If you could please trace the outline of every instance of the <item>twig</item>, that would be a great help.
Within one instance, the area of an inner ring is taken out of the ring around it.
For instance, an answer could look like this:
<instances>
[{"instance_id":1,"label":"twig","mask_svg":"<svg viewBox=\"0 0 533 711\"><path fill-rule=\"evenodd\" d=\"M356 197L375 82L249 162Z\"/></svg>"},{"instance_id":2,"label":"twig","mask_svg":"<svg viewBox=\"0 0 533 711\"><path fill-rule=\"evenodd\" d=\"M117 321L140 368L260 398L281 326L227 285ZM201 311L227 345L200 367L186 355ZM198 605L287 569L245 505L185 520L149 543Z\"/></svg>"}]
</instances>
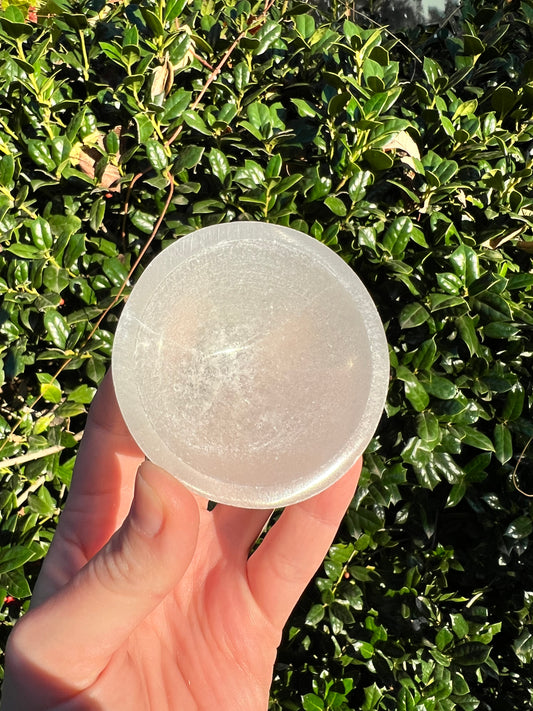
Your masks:
<instances>
[{"instance_id":1,"label":"twig","mask_svg":"<svg viewBox=\"0 0 533 711\"><path fill-rule=\"evenodd\" d=\"M95 334L103 320L119 301L129 281L156 235L169 206L174 193L175 185L173 176L169 173L170 183L170 190L163 210L149 238L137 258L110 305L106 308L81 346L79 351L83 350ZM226 52L216 67L210 74L195 101L191 104L190 109L195 111L210 85L215 79L235 49L248 32L264 22L270 9L277 0L265 0L265 6L263 12L244 30L238 36ZM125 223L130 196L133 186L146 172L141 172L134 176L128 188L125 205L121 237L125 245ZM182 123L165 143L165 146L170 146L180 134L183 128ZM71 363L72 358L64 361L52 378L53 383L61 373ZM15 433L22 422L21 417L11 430L11 435ZM40 393L32 404L34 405L41 400L42 396ZM0 447L0 453L7 442L7 438Z\"/></svg>"},{"instance_id":2,"label":"twig","mask_svg":"<svg viewBox=\"0 0 533 711\"><path fill-rule=\"evenodd\" d=\"M460 3L440 22L438 29L439 30L446 26L453 18L456 14L462 10L462 4Z\"/></svg>"},{"instance_id":3,"label":"twig","mask_svg":"<svg viewBox=\"0 0 533 711\"><path fill-rule=\"evenodd\" d=\"M103 312L87 337L78 351L82 351L88 344L100 326L103 320L119 301L129 281L154 238L167 211L174 192L175 185L173 176L169 174L170 182L170 188L165 205L159 218L155 225L149 238L134 263L113 300ZM54 382L65 368L70 364L72 358L65 360L53 376L51 382ZM10 435L14 434L22 422L21 417L11 430ZM41 400L42 396L40 393L32 404L32 408ZM8 440L7 437L0 449L0 453Z\"/></svg>"},{"instance_id":4,"label":"twig","mask_svg":"<svg viewBox=\"0 0 533 711\"><path fill-rule=\"evenodd\" d=\"M195 52L191 51L192 56L196 59L203 65L207 68L212 71L214 70L213 66L202 57Z\"/></svg>"},{"instance_id":5,"label":"twig","mask_svg":"<svg viewBox=\"0 0 533 711\"><path fill-rule=\"evenodd\" d=\"M31 451L19 456L2 460L0 462L0 469L9 468L23 464L58 453L67 447L64 445L54 445L43 449ZM73 436L76 441L80 441L83 435L83 431Z\"/></svg>"},{"instance_id":6,"label":"twig","mask_svg":"<svg viewBox=\"0 0 533 711\"><path fill-rule=\"evenodd\" d=\"M512 474L512 478L513 484L518 492L525 496L529 498L533 498L533 494L523 491L518 485L517 478L516 474L519 466L524 456L526 451L533 440L533 437L531 437L526 444L519 457L515 466Z\"/></svg>"},{"instance_id":7,"label":"twig","mask_svg":"<svg viewBox=\"0 0 533 711\"><path fill-rule=\"evenodd\" d=\"M244 37L253 29L264 22L269 11L276 0L269 0L266 5L261 15L259 16L237 36L207 79L194 102L190 105L190 110L195 110L199 105L211 83L214 81L236 48ZM179 136L183 129L183 122L177 128L169 139L164 144L169 147Z\"/></svg>"},{"instance_id":8,"label":"twig","mask_svg":"<svg viewBox=\"0 0 533 711\"><path fill-rule=\"evenodd\" d=\"M155 225L149 238L140 252L129 272L112 301L99 317L94 326L79 350L85 348L96 332L105 318L118 302L121 298L124 291L128 283L136 270L149 247L154 239L165 216L174 193L175 184L173 176L169 173L170 189L164 207ZM64 367L71 361L67 361Z\"/></svg>"}]
</instances>

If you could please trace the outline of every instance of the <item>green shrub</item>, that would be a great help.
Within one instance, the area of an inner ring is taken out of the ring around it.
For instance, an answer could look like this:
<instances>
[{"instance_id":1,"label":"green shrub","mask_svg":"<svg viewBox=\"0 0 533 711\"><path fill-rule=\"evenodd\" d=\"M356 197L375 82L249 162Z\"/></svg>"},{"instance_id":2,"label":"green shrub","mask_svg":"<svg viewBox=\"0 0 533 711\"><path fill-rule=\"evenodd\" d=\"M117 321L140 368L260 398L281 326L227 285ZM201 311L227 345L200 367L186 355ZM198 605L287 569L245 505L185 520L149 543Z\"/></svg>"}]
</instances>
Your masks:
<instances>
[{"instance_id":1,"label":"green shrub","mask_svg":"<svg viewBox=\"0 0 533 711\"><path fill-rule=\"evenodd\" d=\"M0 15L0 243L1 475L0 594L3 643L14 620L23 612L67 491L86 409L106 369L120 307L140 269L169 242L198 227L238 219L267 220L299 229L326 243L354 267L372 293L386 327L393 369L386 414L366 455L362 483L327 560L291 618L279 655L272 692L272 709L424 710L522 708L533 696L533 525L528 442L532 435L532 360L533 76L533 1L466 4L461 37L443 25L396 36L349 13L339 20L326 19L297 1L254 6L246 0L172 0L134 4L57 0L40 8L38 24L25 21L26 11L10 6Z\"/></svg>"}]
</instances>

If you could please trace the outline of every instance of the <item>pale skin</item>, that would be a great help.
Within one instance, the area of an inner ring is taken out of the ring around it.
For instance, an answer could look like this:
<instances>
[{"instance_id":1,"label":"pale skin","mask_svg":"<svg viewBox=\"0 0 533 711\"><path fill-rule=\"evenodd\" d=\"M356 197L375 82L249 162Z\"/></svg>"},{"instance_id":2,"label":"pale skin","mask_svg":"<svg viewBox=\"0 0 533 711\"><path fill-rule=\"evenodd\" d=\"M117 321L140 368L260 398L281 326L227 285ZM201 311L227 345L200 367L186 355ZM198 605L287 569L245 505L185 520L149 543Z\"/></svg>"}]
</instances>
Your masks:
<instances>
[{"instance_id":1,"label":"pale skin","mask_svg":"<svg viewBox=\"0 0 533 711\"><path fill-rule=\"evenodd\" d=\"M2 711L249 711L267 711L275 654L288 616L326 554L357 486L360 461L335 485L311 499L286 508L251 556L250 551L268 520L271 511L239 509L220 504L208 512L206 500L193 494L170 475L147 461L130 436L118 410L109 374L99 390L90 411L66 507L36 586L30 611L17 623L8 643Z\"/></svg>"}]
</instances>

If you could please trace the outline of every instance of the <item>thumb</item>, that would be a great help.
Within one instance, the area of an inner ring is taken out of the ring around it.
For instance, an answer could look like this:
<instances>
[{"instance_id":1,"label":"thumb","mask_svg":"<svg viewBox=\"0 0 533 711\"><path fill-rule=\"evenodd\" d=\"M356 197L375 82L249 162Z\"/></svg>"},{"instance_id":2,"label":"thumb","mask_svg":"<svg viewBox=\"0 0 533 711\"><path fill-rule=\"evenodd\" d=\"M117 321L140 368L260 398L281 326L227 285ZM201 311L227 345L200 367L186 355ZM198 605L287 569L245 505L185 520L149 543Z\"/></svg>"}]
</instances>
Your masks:
<instances>
[{"instance_id":1,"label":"thumb","mask_svg":"<svg viewBox=\"0 0 533 711\"><path fill-rule=\"evenodd\" d=\"M82 688L93 681L117 649L123 644L133 631L158 605L180 580L190 563L196 546L199 524L199 509L194 496L169 474L149 462L144 462L138 470L133 502L129 513L121 527L108 542L67 585L43 604L27 614L26 628L32 639L21 643L34 645L47 660L63 660L68 666L69 679Z\"/></svg>"}]
</instances>

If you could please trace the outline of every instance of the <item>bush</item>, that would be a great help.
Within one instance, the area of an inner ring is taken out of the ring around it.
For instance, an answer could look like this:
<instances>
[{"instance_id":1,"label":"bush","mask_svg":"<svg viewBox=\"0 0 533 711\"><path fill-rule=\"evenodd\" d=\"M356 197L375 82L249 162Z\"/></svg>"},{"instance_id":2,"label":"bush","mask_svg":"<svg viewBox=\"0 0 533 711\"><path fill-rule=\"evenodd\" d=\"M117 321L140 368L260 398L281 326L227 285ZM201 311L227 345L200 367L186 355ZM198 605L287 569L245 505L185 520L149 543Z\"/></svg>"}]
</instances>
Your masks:
<instances>
[{"instance_id":1,"label":"bush","mask_svg":"<svg viewBox=\"0 0 533 711\"><path fill-rule=\"evenodd\" d=\"M34 17L11 5L0 15L0 258L2 395L0 589L3 643L14 620L23 613L65 497L87 407L107 366L120 306L143 266L171 241L198 227L239 219L267 220L305 231L335 249L359 273L375 300L387 330L392 366L386 415L366 455L361 485L327 560L291 618L279 655L272 692L272 709L427 709L517 709L533 699L533 566L530 455L532 388L532 334L533 100L533 1L465 4L462 35L454 35L448 26L416 29L397 37L349 12L339 20L324 17L297 1L253 6L246 0L173 0L135 4L53 0Z\"/></svg>"}]
</instances>

